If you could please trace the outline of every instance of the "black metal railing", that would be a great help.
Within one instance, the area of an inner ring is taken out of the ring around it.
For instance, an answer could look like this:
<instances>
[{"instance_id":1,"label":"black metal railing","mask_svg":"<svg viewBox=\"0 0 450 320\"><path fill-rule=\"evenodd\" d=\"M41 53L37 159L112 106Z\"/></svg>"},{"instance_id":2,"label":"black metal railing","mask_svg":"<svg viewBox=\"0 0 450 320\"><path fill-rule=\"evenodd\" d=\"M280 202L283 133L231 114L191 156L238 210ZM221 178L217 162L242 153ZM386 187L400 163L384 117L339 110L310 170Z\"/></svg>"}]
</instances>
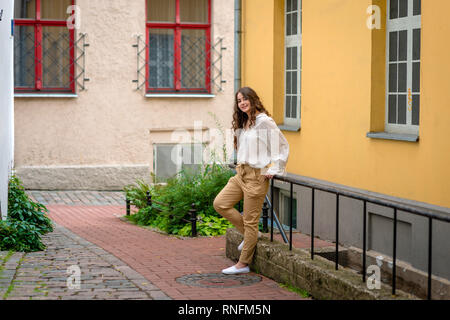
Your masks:
<instances>
[{"instance_id":1,"label":"black metal railing","mask_svg":"<svg viewBox=\"0 0 450 320\"><path fill-rule=\"evenodd\" d=\"M148 190L146 193L146 202L147 206L161 213L161 212L167 211L163 209L166 208L170 213L174 208L172 204L168 203L163 203L152 199L151 193ZM194 203L192 203L188 213L189 219L182 218L183 221L191 224L191 237L197 237L197 223L198 219L197 214L197 210ZM128 217L131 213L131 203L130 199L126 196L126 214ZM173 219L173 215L169 214L169 219Z\"/></svg>"},{"instance_id":2,"label":"black metal railing","mask_svg":"<svg viewBox=\"0 0 450 320\"><path fill-rule=\"evenodd\" d=\"M335 269L338 270L339 260L338 250L339 242L339 201L341 196L358 200L363 201L363 244L362 281L366 283L366 266L367 244L366 240L367 234L367 228L366 224L367 220L367 203L376 204L393 209L393 251L392 255L393 261L392 286L392 294L395 295L396 291L396 274L397 252L397 211L399 210L424 217L428 218L428 279L427 298L431 300L432 286L432 226L433 220L443 221L449 223L450 217L441 213L430 212L414 207L393 202L386 200L382 200L367 196L351 192L339 190L336 188L323 186L313 183L299 180L291 177L279 176L274 176L270 183L271 204L274 204L274 181L279 180L290 184L290 209L289 218L290 224L289 229L290 231L289 246L292 251L293 202L293 186L296 185L310 188L312 192L311 229L311 259L314 259L314 235L315 191L317 190L334 194L336 195L335 232ZM271 241L273 241L273 232L274 210L273 205L270 205L272 221L271 226Z\"/></svg>"},{"instance_id":3,"label":"black metal railing","mask_svg":"<svg viewBox=\"0 0 450 320\"><path fill-rule=\"evenodd\" d=\"M264 204L263 202L262 214L263 232L266 233L268 232L268 220L269 216L268 212L271 207L271 202L266 194ZM287 243L289 242L283 227L279 220L275 210L274 209L272 215L273 217L271 223L271 227L273 230L273 220L277 224L277 228L279 231L284 242ZM242 212L242 205L241 200L238 204L238 210L241 214ZM272 239L271 239L273 242L273 235L272 233Z\"/></svg>"}]
</instances>

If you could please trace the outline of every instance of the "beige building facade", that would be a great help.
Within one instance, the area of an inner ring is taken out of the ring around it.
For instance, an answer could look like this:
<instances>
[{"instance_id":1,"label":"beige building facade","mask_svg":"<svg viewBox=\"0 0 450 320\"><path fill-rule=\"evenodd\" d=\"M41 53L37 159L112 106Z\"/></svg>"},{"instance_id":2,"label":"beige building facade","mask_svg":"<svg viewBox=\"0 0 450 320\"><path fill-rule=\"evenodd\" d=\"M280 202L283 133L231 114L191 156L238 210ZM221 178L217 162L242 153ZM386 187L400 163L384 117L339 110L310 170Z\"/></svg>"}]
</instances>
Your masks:
<instances>
[{"instance_id":1,"label":"beige building facade","mask_svg":"<svg viewBox=\"0 0 450 320\"><path fill-rule=\"evenodd\" d=\"M150 180L150 171L165 177L189 162L185 158L188 149L203 153L207 160L218 126L230 127L234 97L234 5L233 1L183 0L164 1L152 0L117 0L111 1L69 0L61 7L56 0L54 6L45 7L48 0L33 0L28 8L16 9L16 35L15 56L21 58L15 69L15 167L26 188L46 190L119 190L138 179ZM34 62L34 73L25 68L27 59L37 59L33 54L26 56L26 36L26 26L31 23L42 24L42 30L31 34L43 46L34 50L41 62L37 68ZM56 26L45 26L45 14L66 21L76 27L67 31L69 40L67 45L54 39L66 32L61 25L59 35ZM191 148L173 149L175 143L195 144L201 149ZM69 90L51 89L56 84L65 82ZM66 64L54 58L71 52ZM73 74L60 75L73 67ZM155 17L155 9L164 13ZM169 162L174 157L182 160Z\"/></svg>"}]
</instances>

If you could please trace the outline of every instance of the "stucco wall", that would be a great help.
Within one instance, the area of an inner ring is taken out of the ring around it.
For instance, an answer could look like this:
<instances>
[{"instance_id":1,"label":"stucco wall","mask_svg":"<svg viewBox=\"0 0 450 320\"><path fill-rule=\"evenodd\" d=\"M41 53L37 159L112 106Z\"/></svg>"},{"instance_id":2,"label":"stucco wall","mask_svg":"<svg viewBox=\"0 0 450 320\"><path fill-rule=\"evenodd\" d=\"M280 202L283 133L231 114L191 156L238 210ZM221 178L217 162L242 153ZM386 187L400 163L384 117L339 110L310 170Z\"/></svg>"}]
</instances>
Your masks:
<instances>
[{"instance_id":1,"label":"stucco wall","mask_svg":"<svg viewBox=\"0 0 450 320\"><path fill-rule=\"evenodd\" d=\"M384 122L384 103L376 103L384 100L384 87L381 91L374 81L384 74L384 63L375 79L373 72L373 52L386 50L384 45L376 49L378 35L385 33L384 20L380 30L372 31L365 25L369 16L365 10L374 3L382 5L385 1L357 0L303 0L302 45L302 81L301 132L284 132L291 146L291 153L287 168L289 172L383 194L450 208L450 198L447 191L450 187L450 142L447 138L450 134L450 129L445 120L450 118L449 98L447 75L450 70L450 64L445 57L449 44L441 39L450 34L450 24L445 14L450 8L450 2L443 0L422 2L422 34L421 99L419 143L371 139L366 136L375 126L380 113ZM284 63L277 58L283 50L283 45L279 45L279 37L283 37L283 1L259 0L244 0L243 64L243 84L254 87L280 124L282 120L283 100L283 74L278 71L284 69Z\"/></svg>"},{"instance_id":2,"label":"stucco wall","mask_svg":"<svg viewBox=\"0 0 450 320\"><path fill-rule=\"evenodd\" d=\"M291 146L287 170L293 177L363 194L379 199L390 200L449 215L450 201L448 194L450 187L450 141L444 137L450 136L450 126L444 124L450 117L448 81L447 76L450 70L450 64L444 56L448 50L448 43L440 40L450 34L450 24L445 14L450 8L450 2L444 0L434 1L422 1L421 102L419 142L409 142L371 139L366 136L371 130L384 130L385 108L385 23L386 1L370 0L302 0L302 81L301 130L297 132L283 131ZM279 124L283 121L284 61L283 57L284 43L284 0L243 0L243 85L254 87ZM428 237L426 220L409 214L398 213L398 258L407 261L420 270L427 271ZM368 250L377 250L387 256L392 255L392 211L375 206L367 206ZM342 200L340 208L340 243L362 247L362 203L355 201ZM335 240L335 196L317 193L315 209L315 234L322 239ZM450 225L434 221L433 226L433 273L448 278L448 237ZM311 229L311 190L294 187L300 232L309 233ZM382 29L372 31L367 26L367 9L372 4L379 5L382 12ZM278 183L279 188L289 191L289 186L282 187Z\"/></svg>"},{"instance_id":3,"label":"stucco wall","mask_svg":"<svg viewBox=\"0 0 450 320\"><path fill-rule=\"evenodd\" d=\"M223 79L227 81L223 86L224 91L216 93L215 98L146 98L142 91L135 91L136 84L131 82L136 78L137 64L135 43L137 34L145 35L145 0L125 0L103 1L77 0L81 12L81 28L78 32L87 33L89 46L86 52L86 76L91 79L86 84L88 90L79 92L77 98L16 98L16 166L27 187L45 189L69 188L64 178L73 180L76 171L65 169L86 168L94 172L95 168L126 169L132 180L136 177L148 176L148 170L152 168L153 156L152 142L158 139L150 135L153 128L192 128L195 121L201 121L203 126L214 128L216 124L208 112L215 113L225 128L230 127L233 98L234 61L233 52L234 30L234 3L230 1L213 1L212 12L212 39L223 38ZM104 183L88 183L91 172L84 175L85 186L74 183L72 187L101 189L108 185L108 175L103 175ZM45 169L59 174L42 174Z\"/></svg>"},{"instance_id":4,"label":"stucco wall","mask_svg":"<svg viewBox=\"0 0 450 320\"><path fill-rule=\"evenodd\" d=\"M13 14L14 0L5 0L0 3L0 13L1 17L0 24L0 71L0 206L1 218L6 218L7 213L8 195L8 182L12 167L13 155L13 119L14 115L13 111L13 38L11 35L11 21Z\"/></svg>"}]
</instances>

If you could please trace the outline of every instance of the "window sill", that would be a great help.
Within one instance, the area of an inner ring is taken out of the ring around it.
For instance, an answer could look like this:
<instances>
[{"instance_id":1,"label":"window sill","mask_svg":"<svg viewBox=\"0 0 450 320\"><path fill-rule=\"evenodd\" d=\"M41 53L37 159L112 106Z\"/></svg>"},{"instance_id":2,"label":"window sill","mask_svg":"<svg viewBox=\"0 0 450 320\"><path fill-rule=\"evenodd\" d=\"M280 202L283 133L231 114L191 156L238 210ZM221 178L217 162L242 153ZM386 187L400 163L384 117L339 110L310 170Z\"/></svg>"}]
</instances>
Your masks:
<instances>
[{"instance_id":1,"label":"window sill","mask_svg":"<svg viewBox=\"0 0 450 320\"><path fill-rule=\"evenodd\" d=\"M145 94L145 97L148 98L213 98L216 96L213 94Z\"/></svg>"},{"instance_id":2,"label":"window sill","mask_svg":"<svg viewBox=\"0 0 450 320\"><path fill-rule=\"evenodd\" d=\"M392 140L410 142L418 142L419 138L419 136L414 134L400 134L384 132L368 132L367 135L368 138L381 139L388 140Z\"/></svg>"},{"instance_id":3,"label":"window sill","mask_svg":"<svg viewBox=\"0 0 450 320\"><path fill-rule=\"evenodd\" d=\"M279 129L283 131L298 132L301 130L301 126L300 124L295 126L289 125L280 124L279 126L278 124Z\"/></svg>"},{"instance_id":4,"label":"window sill","mask_svg":"<svg viewBox=\"0 0 450 320\"><path fill-rule=\"evenodd\" d=\"M59 94L49 93L45 94L35 93L15 93L14 96L16 98L78 98L78 95L76 94L71 93L65 94Z\"/></svg>"}]
</instances>

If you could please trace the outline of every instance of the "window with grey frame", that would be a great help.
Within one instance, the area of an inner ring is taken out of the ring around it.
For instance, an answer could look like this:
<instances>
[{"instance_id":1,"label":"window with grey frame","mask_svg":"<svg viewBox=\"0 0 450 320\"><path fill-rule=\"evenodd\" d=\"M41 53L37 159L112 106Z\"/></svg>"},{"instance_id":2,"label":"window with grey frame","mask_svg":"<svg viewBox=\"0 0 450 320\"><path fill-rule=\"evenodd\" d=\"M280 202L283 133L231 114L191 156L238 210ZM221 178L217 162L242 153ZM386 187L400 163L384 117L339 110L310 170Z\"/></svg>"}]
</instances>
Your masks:
<instances>
[{"instance_id":1,"label":"window with grey frame","mask_svg":"<svg viewBox=\"0 0 450 320\"><path fill-rule=\"evenodd\" d=\"M285 85L284 118L284 124L290 126L298 126L300 122L301 96L301 66L302 44L302 29L301 25L302 17L302 0L286 0L285 5L285 23L286 27L285 34Z\"/></svg>"},{"instance_id":2,"label":"window with grey frame","mask_svg":"<svg viewBox=\"0 0 450 320\"><path fill-rule=\"evenodd\" d=\"M421 0L388 0L387 28L387 68L386 72L387 76L386 113L386 119L385 126L387 132L411 134L419 134L420 104L420 77L421 55Z\"/></svg>"}]
</instances>

